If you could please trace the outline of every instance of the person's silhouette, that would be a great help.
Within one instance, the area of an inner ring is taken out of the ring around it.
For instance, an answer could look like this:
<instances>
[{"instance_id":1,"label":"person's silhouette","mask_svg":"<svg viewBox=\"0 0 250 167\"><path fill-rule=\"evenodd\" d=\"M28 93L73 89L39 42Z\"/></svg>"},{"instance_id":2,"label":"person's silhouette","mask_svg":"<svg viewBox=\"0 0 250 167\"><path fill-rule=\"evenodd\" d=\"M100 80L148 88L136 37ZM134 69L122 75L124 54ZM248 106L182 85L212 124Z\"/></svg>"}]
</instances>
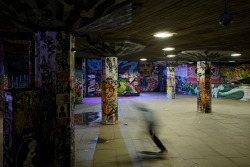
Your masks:
<instances>
[{"instance_id":1,"label":"person's silhouette","mask_svg":"<svg viewBox=\"0 0 250 167\"><path fill-rule=\"evenodd\" d=\"M168 152L168 151L165 146L164 146L160 140L156 135L156 123L153 112L149 109L148 109L144 106L140 105L136 105L136 108L143 112L144 114L144 116L146 120L148 128L148 131L152 139L156 145L161 151L158 153L164 153Z\"/></svg>"}]
</instances>

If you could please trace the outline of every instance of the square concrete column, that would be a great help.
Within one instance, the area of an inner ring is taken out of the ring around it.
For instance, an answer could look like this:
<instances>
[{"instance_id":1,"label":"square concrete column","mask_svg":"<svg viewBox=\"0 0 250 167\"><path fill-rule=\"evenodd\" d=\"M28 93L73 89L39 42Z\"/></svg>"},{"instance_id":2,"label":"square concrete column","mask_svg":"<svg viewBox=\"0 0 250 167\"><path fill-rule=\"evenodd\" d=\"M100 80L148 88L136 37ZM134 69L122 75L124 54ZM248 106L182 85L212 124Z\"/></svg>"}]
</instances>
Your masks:
<instances>
[{"instance_id":1,"label":"square concrete column","mask_svg":"<svg viewBox=\"0 0 250 167\"><path fill-rule=\"evenodd\" d=\"M203 113L209 113L213 112L211 110L211 61L198 61L197 64L197 82L198 80L197 89L197 111Z\"/></svg>"},{"instance_id":2,"label":"square concrete column","mask_svg":"<svg viewBox=\"0 0 250 167\"><path fill-rule=\"evenodd\" d=\"M115 124L118 120L118 107L117 90L118 78L118 74L117 57L103 57L102 60L102 123L105 124Z\"/></svg>"},{"instance_id":3,"label":"square concrete column","mask_svg":"<svg viewBox=\"0 0 250 167\"><path fill-rule=\"evenodd\" d=\"M38 58L37 62L38 66L38 86L42 89L43 93L41 101L41 109L43 113L41 120L43 125L43 130L42 132L44 137L43 141L45 146L43 154L47 159L48 166L74 166L74 114L73 110L74 106L74 84L75 80L74 75L75 71L74 64L74 54L73 49L75 46L75 40L74 36L67 32L50 32L40 32L36 33L36 43Z\"/></svg>"},{"instance_id":4,"label":"square concrete column","mask_svg":"<svg viewBox=\"0 0 250 167\"><path fill-rule=\"evenodd\" d=\"M167 68L167 98L170 99L175 99L175 67L170 67L172 66L168 67Z\"/></svg>"}]
</instances>

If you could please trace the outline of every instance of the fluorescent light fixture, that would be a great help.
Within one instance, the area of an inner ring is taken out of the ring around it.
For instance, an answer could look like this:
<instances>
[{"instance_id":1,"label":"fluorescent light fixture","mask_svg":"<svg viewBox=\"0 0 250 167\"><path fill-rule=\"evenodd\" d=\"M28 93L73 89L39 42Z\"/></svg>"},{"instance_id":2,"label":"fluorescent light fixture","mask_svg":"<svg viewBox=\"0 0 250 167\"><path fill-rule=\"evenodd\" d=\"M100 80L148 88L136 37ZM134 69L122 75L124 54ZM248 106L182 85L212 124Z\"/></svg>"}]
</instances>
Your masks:
<instances>
[{"instance_id":1,"label":"fluorescent light fixture","mask_svg":"<svg viewBox=\"0 0 250 167\"><path fill-rule=\"evenodd\" d=\"M153 36L155 37L166 38L174 35L171 33L158 33Z\"/></svg>"},{"instance_id":2,"label":"fluorescent light fixture","mask_svg":"<svg viewBox=\"0 0 250 167\"><path fill-rule=\"evenodd\" d=\"M177 56L175 55L168 55L165 57L171 58Z\"/></svg>"},{"instance_id":3,"label":"fluorescent light fixture","mask_svg":"<svg viewBox=\"0 0 250 167\"><path fill-rule=\"evenodd\" d=\"M175 48L167 47L169 48L165 48L161 50L168 51L175 50Z\"/></svg>"},{"instance_id":4,"label":"fluorescent light fixture","mask_svg":"<svg viewBox=\"0 0 250 167\"><path fill-rule=\"evenodd\" d=\"M148 59L144 58L139 59L142 61L146 61Z\"/></svg>"},{"instance_id":5,"label":"fluorescent light fixture","mask_svg":"<svg viewBox=\"0 0 250 167\"><path fill-rule=\"evenodd\" d=\"M239 53L233 53L235 54L231 54L231 56L235 57L240 56L242 55Z\"/></svg>"},{"instance_id":6,"label":"fluorescent light fixture","mask_svg":"<svg viewBox=\"0 0 250 167\"><path fill-rule=\"evenodd\" d=\"M188 62L189 64L193 64L195 62Z\"/></svg>"},{"instance_id":7,"label":"fluorescent light fixture","mask_svg":"<svg viewBox=\"0 0 250 167\"><path fill-rule=\"evenodd\" d=\"M233 60L231 61L228 62L237 62Z\"/></svg>"}]
</instances>

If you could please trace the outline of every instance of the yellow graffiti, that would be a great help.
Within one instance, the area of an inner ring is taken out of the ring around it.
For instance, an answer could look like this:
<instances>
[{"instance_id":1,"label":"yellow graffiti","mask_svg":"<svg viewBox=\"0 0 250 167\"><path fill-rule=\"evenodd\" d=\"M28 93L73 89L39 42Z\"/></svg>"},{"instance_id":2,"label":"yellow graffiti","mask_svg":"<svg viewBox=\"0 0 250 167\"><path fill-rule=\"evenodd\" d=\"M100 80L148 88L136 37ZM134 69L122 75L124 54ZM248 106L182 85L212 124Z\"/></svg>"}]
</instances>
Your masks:
<instances>
[{"instance_id":1,"label":"yellow graffiti","mask_svg":"<svg viewBox=\"0 0 250 167\"><path fill-rule=\"evenodd\" d=\"M244 69L240 67L241 68L235 68L235 76L236 76L238 80L243 79L250 77L249 68L246 68Z\"/></svg>"}]
</instances>

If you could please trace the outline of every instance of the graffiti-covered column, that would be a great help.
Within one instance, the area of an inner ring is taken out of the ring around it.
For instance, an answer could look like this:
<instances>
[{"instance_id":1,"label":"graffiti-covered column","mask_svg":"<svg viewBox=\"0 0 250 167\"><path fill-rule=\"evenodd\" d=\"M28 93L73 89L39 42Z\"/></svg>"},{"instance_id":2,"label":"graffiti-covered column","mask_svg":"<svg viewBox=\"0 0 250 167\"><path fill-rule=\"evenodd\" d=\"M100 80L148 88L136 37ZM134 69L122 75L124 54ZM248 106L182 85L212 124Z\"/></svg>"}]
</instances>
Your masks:
<instances>
[{"instance_id":1,"label":"graffiti-covered column","mask_svg":"<svg viewBox=\"0 0 250 167\"><path fill-rule=\"evenodd\" d=\"M0 44L0 116L3 112L3 99L4 83L4 49L3 45Z\"/></svg>"},{"instance_id":2,"label":"graffiti-covered column","mask_svg":"<svg viewBox=\"0 0 250 167\"><path fill-rule=\"evenodd\" d=\"M197 111L203 113L210 113L212 112L211 107L211 61L198 61L197 64L197 82L198 80L197 87Z\"/></svg>"},{"instance_id":3,"label":"graffiti-covered column","mask_svg":"<svg viewBox=\"0 0 250 167\"><path fill-rule=\"evenodd\" d=\"M117 92L118 72L117 61L117 57L103 57L102 60L102 123L105 124L114 124L117 122L118 118L118 105Z\"/></svg>"},{"instance_id":4,"label":"graffiti-covered column","mask_svg":"<svg viewBox=\"0 0 250 167\"><path fill-rule=\"evenodd\" d=\"M171 66L170 66L168 67L167 68L167 98L170 99L175 99L175 67Z\"/></svg>"},{"instance_id":5,"label":"graffiti-covered column","mask_svg":"<svg viewBox=\"0 0 250 167\"><path fill-rule=\"evenodd\" d=\"M74 54L73 50L75 41L74 36L67 32L40 32L36 34L37 42L38 65L39 69L38 74L38 86L43 89L42 105L43 119L40 121L43 121L43 133L44 155L46 159L47 166L74 166L74 126L73 128L74 118L73 108L74 104L74 86L75 82L74 73Z\"/></svg>"},{"instance_id":6,"label":"graffiti-covered column","mask_svg":"<svg viewBox=\"0 0 250 167\"><path fill-rule=\"evenodd\" d=\"M84 74L83 68L84 58L76 58L75 63L75 103L77 104L81 104L83 100L83 91L84 85L83 80L84 82L83 76L84 76L83 72Z\"/></svg>"}]
</instances>

